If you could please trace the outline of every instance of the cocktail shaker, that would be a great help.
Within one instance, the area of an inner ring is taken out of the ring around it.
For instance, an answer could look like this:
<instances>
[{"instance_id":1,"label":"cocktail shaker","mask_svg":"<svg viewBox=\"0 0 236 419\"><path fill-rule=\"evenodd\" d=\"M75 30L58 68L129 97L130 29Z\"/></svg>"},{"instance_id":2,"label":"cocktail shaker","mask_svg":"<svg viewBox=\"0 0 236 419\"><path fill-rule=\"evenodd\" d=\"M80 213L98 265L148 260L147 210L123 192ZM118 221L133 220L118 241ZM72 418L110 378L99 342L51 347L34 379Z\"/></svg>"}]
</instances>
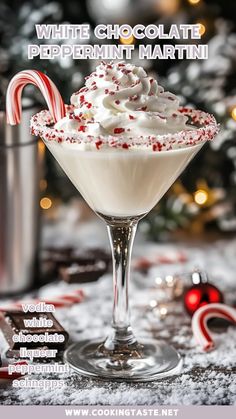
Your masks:
<instances>
[{"instance_id":1,"label":"cocktail shaker","mask_svg":"<svg viewBox=\"0 0 236 419\"><path fill-rule=\"evenodd\" d=\"M36 139L30 135L29 125L31 116L38 111L35 107L30 106L23 108L21 125L11 126L6 123L6 116L4 111L0 111L0 296L18 293L27 290L32 286L35 279L37 253L39 233L39 173L38 144Z\"/></svg>"}]
</instances>

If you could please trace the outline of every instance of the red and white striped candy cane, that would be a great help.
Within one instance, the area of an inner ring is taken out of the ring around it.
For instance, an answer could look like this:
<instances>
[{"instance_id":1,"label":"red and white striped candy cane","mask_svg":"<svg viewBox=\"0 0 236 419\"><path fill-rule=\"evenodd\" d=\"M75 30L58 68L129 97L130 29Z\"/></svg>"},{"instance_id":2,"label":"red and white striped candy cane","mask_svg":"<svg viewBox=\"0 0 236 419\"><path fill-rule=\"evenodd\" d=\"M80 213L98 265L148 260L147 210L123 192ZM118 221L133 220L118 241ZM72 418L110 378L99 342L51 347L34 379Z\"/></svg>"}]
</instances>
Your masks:
<instances>
[{"instance_id":1,"label":"red and white striped candy cane","mask_svg":"<svg viewBox=\"0 0 236 419\"><path fill-rule=\"evenodd\" d=\"M10 82L7 90L6 99L6 104L7 122L11 125L15 125L20 123L21 119L22 108L21 103L21 98L22 92L24 88L27 84L32 84L39 88L47 104L49 110L53 118L54 122L56 122L61 119L65 116L65 106L61 96L57 88L50 78L41 72L34 70L26 70L18 73L12 78Z\"/></svg>"},{"instance_id":2,"label":"red and white striped candy cane","mask_svg":"<svg viewBox=\"0 0 236 419\"><path fill-rule=\"evenodd\" d=\"M3 307L5 306L0 307L0 312L7 311L19 310L20 312L22 309L22 304L36 304L40 302L44 302L46 304L50 304L54 305L55 308L63 308L68 307L81 302L84 300L85 296L83 290L79 289L73 291L69 293L64 294L57 297L36 299L26 300L22 300L11 303L7 306Z\"/></svg>"},{"instance_id":3,"label":"red and white striped candy cane","mask_svg":"<svg viewBox=\"0 0 236 419\"><path fill-rule=\"evenodd\" d=\"M11 374L9 374L8 367L9 366L5 366L0 368L0 380L7 380L5 379L11 380L18 379L24 376L25 374L20 373L16 372L14 372ZM25 365L29 364L25 361L21 361L14 363L14 365Z\"/></svg>"},{"instance_id":4,"label":"red and white striped candy cane","mask_svg":"<svg viewBox=\"0 0 236 419\"><path fill-rule=\"evenodd\" d=\"M212 318L222 318L234 323L236 323L236 309L235 309L224 304L216 303L212 303L199 308L194 314L192 318L192 328L194 336L196 340L201 346L203 350L208 351L214 348L215 344L211 335L209 329L207 325L208 320Z\"/></svg>"}]
</instances>

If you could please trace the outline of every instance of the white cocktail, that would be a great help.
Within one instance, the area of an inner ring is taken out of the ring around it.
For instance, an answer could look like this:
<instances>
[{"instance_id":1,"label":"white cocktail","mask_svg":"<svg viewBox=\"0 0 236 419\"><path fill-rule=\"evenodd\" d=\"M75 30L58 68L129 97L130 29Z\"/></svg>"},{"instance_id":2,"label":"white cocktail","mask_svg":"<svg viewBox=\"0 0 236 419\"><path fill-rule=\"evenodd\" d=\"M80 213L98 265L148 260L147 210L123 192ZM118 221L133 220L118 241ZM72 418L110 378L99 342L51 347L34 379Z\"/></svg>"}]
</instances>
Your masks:
<instances>
[{"instance_id":1,"label":"white cocktail","mask_svg":"<svg viewBox=\"0 0 236 419\"><path fill-rule=\"evenodd\" d=\"M76 371L88 376L131 381L148 381L177 373L181 366L181 358L173 348L165 343L151 337L137 342L130 325L128 289L132 245L138 221L153 208L207 140L213 139L218 129L214 117L203 112L189 109L180 109L177 97L166 91L141 68L122 63L114 64L101 63L86 81L85 87L72 95L71 105L66 108L66 116L60 95L51 81L45 80L46 76L30 70L27 80L33 80L47 96L50 111L43 111L32 118L31 126L33 134L41 136L52 153L70 179L93 210L106 222L111 244L113 259L114 302L113 306L112 329L108 337L95 340L91 339L73 344L66 352L65 359ZM25 83L25 72L12 81L9 95L17 96L19 92L17 82ZM9 99L9 114L13 124L19 121L19 106L11 107L12 103Z\"/></svg>"}]
</instances>

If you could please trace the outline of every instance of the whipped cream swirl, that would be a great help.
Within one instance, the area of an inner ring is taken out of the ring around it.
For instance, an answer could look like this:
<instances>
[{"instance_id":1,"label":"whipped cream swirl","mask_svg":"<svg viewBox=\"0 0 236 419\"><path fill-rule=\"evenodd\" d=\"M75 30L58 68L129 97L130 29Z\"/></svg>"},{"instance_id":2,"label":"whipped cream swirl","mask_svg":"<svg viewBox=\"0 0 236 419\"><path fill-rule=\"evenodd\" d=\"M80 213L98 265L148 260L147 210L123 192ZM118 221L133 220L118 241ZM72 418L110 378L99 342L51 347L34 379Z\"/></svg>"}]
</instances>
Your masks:
<instances>
[{"instance_id":1,"label":"whipped cream swirl","mask_svg":"<svg viewBox=\"0 0 236 419\"><path fill-rule=\"evenodd\" d=\"M71 96L71 102L72 106L70 112L54 126L59 130L63 130L64 132L75 133L81 132L81 135L102 136L110 135L119 136L130 138L139 137L145 137L173 133L187 129L187 117L178 111L179 107L179 100L175 95L163 89L154 78L148 76L143 68L121 62L119 63L106 63L102 62L91 75L86 78L85 86Z\"/></svg>"}]
</instances>

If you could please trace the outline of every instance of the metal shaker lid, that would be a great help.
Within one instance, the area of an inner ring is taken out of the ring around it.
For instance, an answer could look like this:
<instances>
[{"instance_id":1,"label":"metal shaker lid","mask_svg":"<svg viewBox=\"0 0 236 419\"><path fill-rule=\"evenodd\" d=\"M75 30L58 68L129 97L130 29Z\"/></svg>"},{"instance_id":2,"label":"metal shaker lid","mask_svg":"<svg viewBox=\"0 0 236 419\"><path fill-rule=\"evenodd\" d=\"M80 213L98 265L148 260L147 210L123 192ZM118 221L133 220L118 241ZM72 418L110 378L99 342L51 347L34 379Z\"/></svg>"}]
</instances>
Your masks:
<instances>
[{"instance_id":1,"label":"metal shaker lid","mask_svg":"<svg viewBox=\"0 0 236 419\"><path fill-rule=\"evenodd\" d=\"M29 124L31 116L38 112L39 108L32 99L27 98L22 98L22 115L21 124L13 126L8 125L6 122L6 115L5 110L0 110L0 146L14 146L21 145L31 142L33 137L30 134L30 128Z\"/></svg>"}]
</instances>

